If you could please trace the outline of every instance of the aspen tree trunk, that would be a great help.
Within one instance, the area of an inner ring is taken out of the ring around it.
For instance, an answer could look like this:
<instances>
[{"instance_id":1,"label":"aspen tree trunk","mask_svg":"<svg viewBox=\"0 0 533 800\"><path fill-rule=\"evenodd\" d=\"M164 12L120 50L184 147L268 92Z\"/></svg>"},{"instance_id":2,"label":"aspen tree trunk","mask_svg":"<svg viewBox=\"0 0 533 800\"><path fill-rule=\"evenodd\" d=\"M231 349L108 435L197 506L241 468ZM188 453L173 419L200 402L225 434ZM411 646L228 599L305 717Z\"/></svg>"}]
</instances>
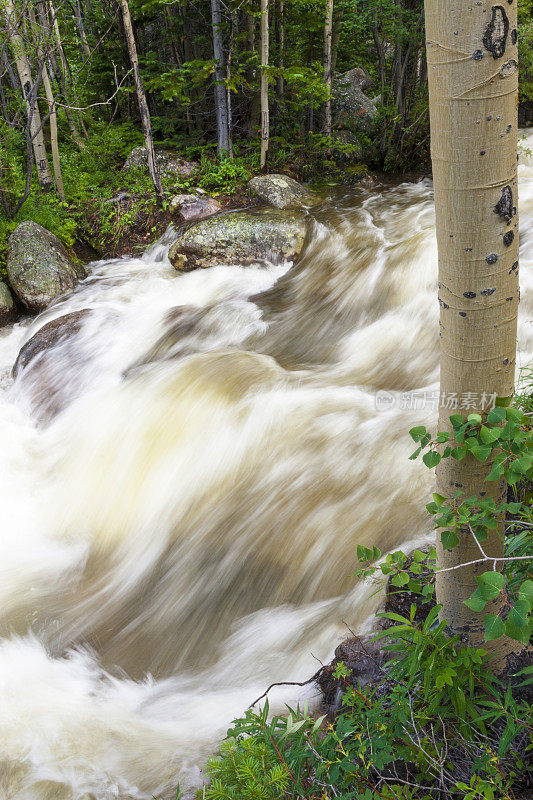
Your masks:
<instances>
[{"instance_id":1,"label":"aspen tree trunk","mask_svg":"<svg viewBox=\"0 0 533 800\"><path fill-rule=\"evenodd\" d=\"M26 52L23 39L18 31L14 8L12 0L6 0L4 4L7 28L25 103L27 115L29 122L29 132L31 139L37 171L39 185L45 192L53 189L53 180L48 161L41 118L29 63Z\"/></svg>"},{"instance_id":2,"label":"aspen tree trunk","mask_svg":"<svg viewBox=\"0 0 533 800\"><path fill-rule=\"evenodd\" d=\"M69 78L69 69L62 42L57 15L52 0L49 0L48 5L53 29L61 64L60 82L63 93L67 103L69 102L67 91L67 85ZM73 140L80 150L85 149L85 145L81 138L69 108L65 106L65 113L70 133ZM39 5L40 17L44 28L48 27L48 18L41 2ZM82 116L80 114L79 118L82 129L85 136L87 139L87 132L84 125ZM80 104L76 94L74 91L74 99L78 108Z\"/></svg>"},{"instance_id":3,"label":"aspen tree trunk","mask_svg":"<svg viewBox=\"0 0 533 800\"><path fill-rule=\"evenodd\" d=\"M43 66L42 71L42 79L49 110L50 135L52 155L52 163L56 188L58 194L62 202L66 200L62 175L60 161L58 141L57 118L57 108L51 85L43 51L40 43L36 43L36 51L38 59L42 62ZM33 8L29 6L29 15L34 31L37 27L37 22Z\"/></svg>"},{"instance_id":4,"label":"aspen tree trunk","mask_svg":"<svg viewBox=\"0 0 533 800\"><path fill-rule=\"evenodd\" d=\"M439 430L450 430L449 416L454 413L486 412L492 396L512 396L514 388L518 298L517 135L517 3L493 6L488 0L425 0L432 153L439 260L439 292L441 343L441 396ZM476 575L493 568L490 563L437 573L437 599L451 631L462 635L470 644L482 641L484 613L498 613L494 606L477 615L462 602L477 588ZM501 499L506 496L505 482L484 482L491 466L469 457L463 460L443 459L437 469L437 492L449 498L460 490L465 496L484 495ZM459 546L445 551L439 540L437 548L438 569L454 567L479 557L478 547L467 529L461 533ZM488 555L500 557L504 554L502 530L492 533L483 545ZM497 658L504 658L517 644L501 638L494 642Z\"/></svg>"},{"instance_id":5,"label":"aspen tree trunk","mask_svg":"<svg viewBox=\"0 0 533 800\"><path fill-rule=\"evenodd\" d=\"M135 84L138 103L145 140L149 173L151 178L158 202L162 202L163 198L162 188L158 169L155 157L150 115L139 69L137 51L129 9L128 0L120 0L124 28L130 60L133 70Z\"/></svg>"},{"instance_id":6,"label":"aspen tree trunk","mask_svg":"<svg viewBox=\"0 0 533 800\"><path fill-rule=\"evenodd\" d=\"M228 156L230 149L228 109L225 81L225 63L222 32L222 17L220 0L211 0L211 9L213 40L213 48L215 64L215 100L217 124L218 152L220 157Z\"/></svg>"},{"instance_id":7,"label":"aspen tree trunk","mask_svg":"<svg viewBox=\"0 0 533 800\"><path fill-rule=\"evenodd\" d=\"M267 166L269 143L269 107L268 84L269 44L269 7L268 0L261 0L261 73L260 96L261 118L261 144L260 165L261 171L266 171Z\"/></svg>"},{"instance_id":8,"label":"aspen tree trunk","mask_svg":"<svg viewBox=\"0 0 533 800\"><path fill-rule=\"evenodd\" d=\"M279 66L280 70L285 70L285 30L284 7L284 0L279 0ZM281 74L278 80L278 97L281 102L284 102L285 92L285 82L283 74Z\"/></svg>"},{"instance_id":9,"label":"aspen tree trunk","mask_svg":"<svg viewBox=\"0 0 533 800\"><path fill-rule=\"evenodd\" d=\"M332 112L331 99L332 77L332 43L333 21L333 0L326 0L326 8L324 30L324 52L323 56L324 72L324 80L327 92L327 98L325 102L324 113L324 132L326 136L331 136L332 130Z\"/></svg>"},{"instance_id":10,"label":"aspen tree trunk","mask_svg":"<svg viewBox=\"0 0 533 800\"><path fill-rule=\"evenodd\" d=\"M344 9L337 9L333 25L332 38L332 48L331 67L332 77L335 71L338 53L338 50L344 15Z\"/></svg>"}]
</instances>

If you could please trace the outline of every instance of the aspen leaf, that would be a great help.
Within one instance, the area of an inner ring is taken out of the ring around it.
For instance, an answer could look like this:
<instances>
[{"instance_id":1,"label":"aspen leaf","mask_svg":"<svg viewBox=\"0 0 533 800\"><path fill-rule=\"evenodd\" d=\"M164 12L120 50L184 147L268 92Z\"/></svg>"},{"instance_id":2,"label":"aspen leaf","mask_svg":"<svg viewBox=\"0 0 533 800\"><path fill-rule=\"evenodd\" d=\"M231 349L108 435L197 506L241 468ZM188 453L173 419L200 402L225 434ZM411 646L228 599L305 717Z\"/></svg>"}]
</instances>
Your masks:
<instances>
[{"instance_id":1,"label":"aspen leaf","mask_svg":"<svg viewBox=\"0 0 533 800\"><path fill-rule=\"evenodd\" d=\"M441 459L441 455L434 451L430 451L423 456L423 461L428 468L432 468L438 465Z\"/></svg>"},{"instance_id":2,"label":"aspen leaf","mask_svg":"<svg viewBox=\"0 0 533 800\"><path fill-rule=\"evenodd\" d=\"M501 618L497 615L489 614L484 618L485 636L485 640L489 641L501 637L504 632L504 624Z\"/></svg>"},{"instance_id":3,"label":"aspen leaf","mask_svg":"<svg viewBox=\"0 0 533 800\"><path fill-rule=\"evenodd\" d=\"M503 574L492 571L487 571L477 578L478 586L478 590L483 598L488 601L494 599L499 595L503 588L505 583L505 578Z\"/></svg>"}]
</instances>

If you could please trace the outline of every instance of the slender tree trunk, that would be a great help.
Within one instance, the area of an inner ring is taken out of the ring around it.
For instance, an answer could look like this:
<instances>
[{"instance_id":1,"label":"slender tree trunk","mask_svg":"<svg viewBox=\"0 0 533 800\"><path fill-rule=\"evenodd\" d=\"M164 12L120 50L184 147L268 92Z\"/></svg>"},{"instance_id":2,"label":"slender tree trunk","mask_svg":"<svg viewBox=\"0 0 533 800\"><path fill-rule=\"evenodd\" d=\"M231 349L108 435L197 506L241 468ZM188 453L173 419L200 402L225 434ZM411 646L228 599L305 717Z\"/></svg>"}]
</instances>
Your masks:
<instances>
[{"instance_id":1,"label":"slender tree trunk","mask_svg":"<svg viewBox=\"0 0 533 800\"><path fill-rule=\"evenodd\" d=\"M231 24L228 51L226 74L226 98L228 117L228 142L229 146L228 150L230 159L233 160L233 126L232 99L230 85L231 74L235 36L235 32L238 32L238 21L237 12L231 11Z\"/></svg>"},{"instance_id":2,"label":"slender tree trunk","mask_svg":"<svg viewBox=\"0 0 533 800\"><path fill-rule=\"evenodd\" d=\"M53 29L61 64L60 77L60 83L66 103L69 104L69 99L67 89L70 73L62 42L57 15L52 0L49 0L48 5ZM73 140L80 149L85 149L85 143L83 142L73 118L72 113L67 105L65 108L65 113L70 133ZM39 4L40 16L43 27L48 27L48 23L45 10L42 4ZM87 133L83 122L83 118L79 114L79 120L84 134L87 139ZM75 103L79 107L80 104L75 91L73 92Z\"/></svg>"},{"instance_id":3,"label":"slender tree trunk","mask_svg":"<svg viewBox=\"0 0 533 800\"><path fill-rule=\"evenodd\" d=\"M470 399L467 413L486 411L491 396L512 396L514 388L518 298L517 137L517 86L516 3L494 6L485 0L476 5L466 0L426 0L426 23L432 152L439 262L439 290L441 345L441 400L439 430L450 430L449 417L465 397ZM477 588L476 576L487 569L486 565L473 565L437 574L437 599L451 631L462 635L471 644L483 640L483 614L497 612L494 606L477 615L462 602ZM484 495L502 499L506 494L505 482L484 482L491 466L469 457L461 461L443 458L437 470L437 492L449 498L460 490L465 496ZM463 530L458 547L446 551L438 541L437 560L439 569L453 567L479 557L478 546L468 530ZM503 538L501 529L484 542L484 549L490 556L503 556ZM501 638L494 643L496 654L505 656L517 644Z\"/></svg>"},{"instance_id":4,"label":"slender tree trunk","mask_svg":"<svg viewBox=\"0 0 533 800\"><path fill-rule=\"evenodd\" d=\"M227 96L225 82L225 63L222 32L222 17L220 0L211 0L211 9L213 40L213 48L215 64L215 98L217 125L218 151L220 157L228 156L230 148L228 112Z\"/></svg>"},{"instance_id":5,"label":"slender tree trunk","mask_svg":"<svg viewBox=\"0 0 533 800\"><path fill-rule=\"evenodd\" d=\"M75 19L79 34L82 45L83 52L86 58L90 57L91 53L86 34L85 29L81 7L79 0L75 0L74 11L75 9Z\"/></svg>"},{"instance_id":6,"label":"slender tree trunk","mask_svg":"<svg viewBox=\"0 0 533 800\"><path fill-rule=\"evenodd\" d=\"M129 55L133 71L138 103L145 140L145 145L147 153L148 167L150 175L158 201L162 203L163 197L162 188L154 150L150 115L139 69L137 51L129 8L127 0L120 0L124 28Z\"/></svg>"},{"instance_id":7,"label":"slender tree trunk","mask_svg":"<svg viewBox=\"0 0 533 800\"><path fill-rule=\"evenodd\" d=\"M269 140L269 104L268 81L269 47L269 5L268 0L261 0L261 85L260 92L261 114L261 144L260 165L261 171L266 171L268 158Z\"/></svg>"},{"instance_id":8,"label":"slender tree trunk","mask_svg":"<svg viewBox=\"0 0 533 800\"><path fill-rule=\"evenodd\" d=\"M29 133L33 148L37 171L38 181L41 188L46 191L52 190L53 184L53 179L48 161L41 118L34 85L23 39L18 31L14 8L12 0L5 0L5 12L7 28L25 103L29 124Z\"/></svg>"},{"instance_id":9,"label":"slender tree trunk","mask_svg":"<svg viewBox=\"0 0 533 800\"><path fill-rule=\"evenodd\" d=\"M38 59L43 62L42 75L42 79L49 111L50 136L52 155L52 163L56 188L58 194L62 202L66 200L60 162L58 139L57 118L57 108L51 85L43 51L39 42L36 42L36 51ZM29 6L29 15L34 31L37 27L37 22L33 8Z\"/></svg>"},{"instance_id":10,"label":"slender tree trunk","mask_svg":"<svg viewBox=\"0 0 533 800\"><path fill-rule=\"evenodd\" d=\"M334 17L332 37L332 48L331 67L332 77L335 72L338 54L339 44L344 16L344 9L338 9Z\"/></svg>"},{"instance_id":11,"label":"slender tree trunk","mask_svg":"<svg viewBox=\"0 0 533 800\"><path fill-rule=\"evenodd\" d=\"M333 0L326 0L326 6L324 30L324 51L323 55L324 73L324 80L327 92L327 96L324 107L324 134L331 137L332 129L332 110L331 99L332 77L332 42L333 20Z\"/></svg>"},{"instance_id":12,"label":"slender tree trunk","mask_svg":"<svg viewBox=\"0 0 533 800\"><path fill-rule=\"evenodd\" d=\"M285 69L285 25L284 4L284 0L279 0L279 67L281 72ZM283 103L285 96L285 80L282 72L279 78L277 87L278 91L278 96L280 103Z\"/></svg>"}]
</instances>

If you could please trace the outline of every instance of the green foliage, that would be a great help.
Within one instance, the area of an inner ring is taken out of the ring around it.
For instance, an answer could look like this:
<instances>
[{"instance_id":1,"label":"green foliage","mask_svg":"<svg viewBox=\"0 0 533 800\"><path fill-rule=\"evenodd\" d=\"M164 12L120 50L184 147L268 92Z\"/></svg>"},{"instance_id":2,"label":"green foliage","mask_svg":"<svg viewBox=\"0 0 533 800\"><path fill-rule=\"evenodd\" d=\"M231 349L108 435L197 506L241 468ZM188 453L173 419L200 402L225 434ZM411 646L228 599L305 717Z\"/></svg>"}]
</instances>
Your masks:
<instances>
[{"instance_id":1,"label":"green foliage","mask_svg":"<svg viewBox=\"0 0 533 800\"><path fill-rule=\"evenodd\" d=\"M289 783L289 771L286 765L280 761L273 747L269 747L260 739L249 737L240 739L227 739L221 746L219 755L208 760L205 769L211 780L205 791L201 790L197 793L198 800L243 800L275 800L283 795Z\"/></svg>"},{"instance_id":2,"label":"green foliage","mask_svg":"<svg viewBox=\"0 0 533 800\"><path fill-rule=\"evenodd\" d=\"M512 800L515 783L524 778L526 756L522 738L532 709L512 696L512 692L487 671L485 650L463 646L458 637L447 637L445 622L438 624L439 607L434 607L424 622L414 623L416 608L412 606L409 618L392 613L382 615L394 624L376 635L390 655L380 682L364 686L351 682L345 664L337 663L333 677L345 683L341 712L331 724L325 724L324 717L315 720L303 709L290 710L287 717L269 715L268 702L260 711L250 710L232 724L218 758L207 768L213 778L205 793L208 800L226 797L241 798L255 797L243 787L239 760L253 753L253 767L245 777L255 782L262 754L270 753L263 772L265 781L274 763L281 767L285 785L276 797L352 800L404 799L421 800L438 797L463 798L465 793L476 800Z\"/></svg>"}]
</instances>

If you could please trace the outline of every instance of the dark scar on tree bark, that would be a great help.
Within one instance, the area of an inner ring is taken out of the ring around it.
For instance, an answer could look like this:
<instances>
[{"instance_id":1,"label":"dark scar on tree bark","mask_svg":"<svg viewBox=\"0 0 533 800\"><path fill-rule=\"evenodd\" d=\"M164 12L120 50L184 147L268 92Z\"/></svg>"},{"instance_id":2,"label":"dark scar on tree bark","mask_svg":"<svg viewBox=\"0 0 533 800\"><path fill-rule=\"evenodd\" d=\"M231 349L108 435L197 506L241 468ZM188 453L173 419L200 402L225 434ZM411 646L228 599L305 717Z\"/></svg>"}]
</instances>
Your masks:
<instances>
[{"instance_id":1,"label":"dark scar on tree bark","mask_svg":"<svg viewBox=\"0 0 533 800\"><path fill-rule=\"evenodd\" d=\"M518 36L517 30L516 28L511 31L511 42L514 46L517 42Z\"/></svg>"},{"instance_id":2,"label":"dark scar on tree bark","mask_svg":"<svg viewBox=\"0 0 533 800\"><path fill-rule=\"evenodd\" d=\"M496 290L496 286L492 288L486 289L481 291L481 294L485 296L489 296L493 294Z\"/></svg>"},{"instance_id":3,"label":"dark scar on tree bark","mask_svg":"<svg viewBox=\"0 0 533 800\"><path fill-rule=\"evenodd\" d=\"M471 291L470 291L463 293L463 296L468 299L472 299L476 297L476 293Z\"/></svg>"},{"instance_id":4,"label":"dark scar on tree bark","mask_svg":"<svg viewBox=\"0 0 533 800\"><path fill-rule=\"evenodd\" d=\"M508 231L503 237L503 242L506 247L509 247L512 243L514 239L514 232L512 231Z\"/></svg>"},{"instance_id":5,"label":"dark scar on tree bark","mask_svg":"<svg viewBox=\"0 0 533 800\"><path fill-rule=\"evenodd\" d=\"M509 29L509 20L502 5L492 6L492 16L483 37L483 43L486 49L492 54L494 59L502 57L505 51L507 38Z\"/></svg>"},{"instance_id":6,"label":"dark scar on tree bark","mask_svg":"<svg viewBox=\"0 0 533 800\"><path fill-rule=\"evenodd\" d=\"M509 222L511 221L513 214L513 195L511 187L508 185L502 189L502 193L500 199L494 208L494 212L499 216Z\"/></svg>"},{"instance_id":7,"label":"dark scar on tree bark","mask_svg":"<svg viewBox=\"0 0 533 800\"><path fill-rule=\"evenodd\" d=\"M515 261L509 271L509 276L513 271L517 271L518 269L519 264L518 261Z\"/></svg>"},{"instance_id":8,"label":"dark scar on tree bark","mask_svg":"<svg viewBox=\"0 0 533 800\"><path fill-rule=\"evenodd\" d=\"M497 262L498 258L497 254L493 253L491 254L489 254L486 258L486 262L490 264Z\"/></svg>"}]
</instances>

